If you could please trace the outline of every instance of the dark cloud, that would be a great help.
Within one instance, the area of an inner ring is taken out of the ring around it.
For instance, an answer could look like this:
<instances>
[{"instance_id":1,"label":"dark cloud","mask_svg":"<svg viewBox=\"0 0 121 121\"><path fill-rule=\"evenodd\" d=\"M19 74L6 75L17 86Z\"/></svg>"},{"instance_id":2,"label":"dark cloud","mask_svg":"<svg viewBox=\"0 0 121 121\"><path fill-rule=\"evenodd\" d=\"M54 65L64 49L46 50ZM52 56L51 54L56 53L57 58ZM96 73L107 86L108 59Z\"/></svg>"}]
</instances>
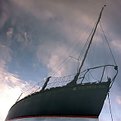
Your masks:
<instances>
[{"instance_id":1,"label":"dark cloud","mask_svg":"<svg viewBox=\"0 0 121 121\"><path fill-rule=\"evenodd\" d=\"M6 3L4 0L0 0L0 4L1 2L0 7L0 21L1 19L0 26L0 30L2 28L9 17L10 13L8 9L9 4L7 0Z\"/></svg>"}]
</instances>

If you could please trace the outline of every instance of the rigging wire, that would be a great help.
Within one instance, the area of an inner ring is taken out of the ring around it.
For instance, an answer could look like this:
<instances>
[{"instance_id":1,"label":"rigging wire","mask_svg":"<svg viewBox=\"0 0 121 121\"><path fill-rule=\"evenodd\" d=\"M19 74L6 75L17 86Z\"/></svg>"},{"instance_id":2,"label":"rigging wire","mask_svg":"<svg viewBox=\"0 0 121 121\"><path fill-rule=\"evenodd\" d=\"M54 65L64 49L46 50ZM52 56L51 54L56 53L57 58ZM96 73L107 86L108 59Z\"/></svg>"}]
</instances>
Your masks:
<instances>
[{"instance_id":1,"label":"rigging wire","mask_svg":"<svg viewBox=\"0 0 121 121\"><path fill-rule=\"evenodd\" d=\"M89 73L93 80L98 81L98 78L97 80L89 70Z\"/></svg>"},{"instance_id":2,"label":"rigging wire","mask_svg":"<svg viewBox=\"0 0 121 121\"><path fill-rule=\"evenodd\" d=\"M94 26L91 31L87 39L87 40L84 45L82 49L83 52L84 48L86 48L87 44L89 41L92 34L94 30L94 28L96 24L96 21L94 25ZM79 61L81 57L81 55L85 52L82 53L80 52L78 59Z\"/></svg>"},{"instance_id":3,"label":"rigging wire","mask_svg":"<svg viewBox=\"0 0 121 121\"><path fill-rule=\"evenodd\" d=\"M109 108L111 119L111 121L115 121L113 119L112 111L111 102L109 94L109 91L108 94L108 98Z\"/></svg>"},{"instance_id":4,"label":"rigging wire","mask_svg":"<svg viewBox=\"0 0 121 121\"><path fill-rule=\"evenodd\" d=\"M86 48L88 41L89 41L92 34L94 30L96 23L96 21L94 25L94 26L91 31L87 39L87 40L82 48L80 53L77 59L75 60L78 60L79 64L77 68L77 71L80 65L80 60L81 56L84 52L84 48ZM61 69L63 64L67 61L68 61L68 59L70 56L66 58L55 68L59 71ZM73 52L74 50L75 49L71 50L70 50L69 54ZM77 44L79 43L75 44L74 48L75 48L79 45ZM55 76L55 74L58 72L54 72L56 73L53 73L53 76ZM81 46L82 42L83 41L79 42Z\"/></svg>"},{"instance_id":5,"label":"rigging wire","mask_svg":"<svg viewBox=\"0 0 121 121\"><path fill-rule=\"evenodd\" d=\"M54 68L57 69L59 71L56 72L53 72L52 75L55 76L57 74L55 73L59 73L57 72L60 71L61 69L63 64L67 62L65 61L68 61L69 57L67 57L56 67Z\"/></svg>"},{"instance_id":6,"label":"rigging wire","mask_svg":"<svg viewBox=\"0 0 121 121\"><path fill-rule=\"evenodd\" d=\"M105 33L101 22L100 21L100 26L103 34L108 46L110 52L115 65L117 65L116 61L111 48L109 42Z\"/></svg>"},{"instance_id":7,"label":"rigging wire","mask_svg":"<svg viewBox=\"0 0 121 121\"><path fill-rule=\"evenodd\" d=\"M118 73L118 68L117 63L114 56L111 48L109 42L105 33L101 22L100 21L100 26L103 34L108 46L110 52L115 65L114 68L116 71L116 73L112 80L112 82L110 86L110 88L111 88L113 84Z\"/></svg>"},{"instance_id":8,"label":"rigging wire","mask_svg":"<svg viewBox=\"0 0 121 121\"><path fill-rule=\"evenodd\" d=\"M67 62L65 61L69 61L69 58L72 56L68 56L63 60L61 60L63 61L54 68L57 69L59 71L61 70L63 64ZM77 47L79 44L80 43L80 46L82 43L82 41L78 41L80 42L78 44L77 42L73 47L73 48L77 48ZM70 49L68 53L69 53L69 55L74 52L75 49ZM54 72L49 72L52 73L53 76L57 75L55 74L59 72L56 72L52 71ZM77 58L77 60L78 60L78 59Z\"/></svg>"},{"instance_id":9,"label":"rigging wire","mask_svg":"<svg viewBox=\"0 0 121 121\"><path fill-rule=\"evenodd\" d=\"M86 47L90 37L93 31L94 27L93 28L91 31L91 32L88 37L87 40L84 45L82 49L83 51L85 47ZM80 52L78 59L79 61L81 57L81 54L84 54Z\"/></svg>"}]
</instances>

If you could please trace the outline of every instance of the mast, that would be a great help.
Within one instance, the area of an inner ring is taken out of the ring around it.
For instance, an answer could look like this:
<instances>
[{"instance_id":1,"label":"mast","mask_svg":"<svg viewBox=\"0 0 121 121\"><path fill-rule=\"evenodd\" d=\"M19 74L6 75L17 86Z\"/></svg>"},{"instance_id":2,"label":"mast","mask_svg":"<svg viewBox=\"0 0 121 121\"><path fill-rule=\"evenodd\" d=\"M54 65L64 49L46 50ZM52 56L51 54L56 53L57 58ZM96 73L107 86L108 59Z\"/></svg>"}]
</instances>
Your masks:
<instances>
[{"instance_id":1,"label":"mast","mask_svg":"<svg viewBox=\"0 0 121 121\"><path fill-rule=\"evenodd\" d=\"M96 31L101 18L102 14L103 11L106 6L107 5L104 5L101 10L97 21L93 32L92 34L87 48L83 59L78 71L74 78L69 84L70 85L76 84L77 81L80 74L81 70L83 66L88 53L91 45L92 43L92 41L94 37Z\"/></svg>"}]
</instances>

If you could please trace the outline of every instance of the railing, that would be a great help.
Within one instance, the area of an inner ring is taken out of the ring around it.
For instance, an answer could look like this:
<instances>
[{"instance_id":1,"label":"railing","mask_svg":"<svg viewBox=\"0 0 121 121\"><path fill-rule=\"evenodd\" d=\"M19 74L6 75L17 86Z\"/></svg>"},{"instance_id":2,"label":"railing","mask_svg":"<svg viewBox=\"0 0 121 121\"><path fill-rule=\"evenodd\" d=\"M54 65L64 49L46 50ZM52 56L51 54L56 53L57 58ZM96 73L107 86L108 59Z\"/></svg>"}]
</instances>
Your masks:
<instances>
[{"instance_id":1,"label":"railing","mask_svg":"<svg viewBox=\"0 0 121 121\"><path fill-rule=\"evenodd\" d=\"M80 74L80 75L77 81L77 84L81 83L82 84L87 83L91 83L95 82L98 83L102 82L106 81L105 82L110 79L111 83L110 88L111 88L113 84L118 73L118 67L113 65L104 65L100 66L97 66L83 70ZM69 75L61 77L54 77L50 78L50 82L49 80L47 87L45 88L48 89L55 87L60 87L65 86L70 82L72 81L75 75L74 73L73 75ZM41 88L37 88L39 89L36 89L36 91L29 93L28 96L37 92L41 91ZM19 99L17 99L18 102L20 98L19 96ZM115 74L114 72L115 70Z\"/></svg>"},{"instance_id":2,"label":"railing","mask_svg":"<svg viewBox=\"0 0 121 121\"><path fill-rule=\"evenodd\" d=\"M81 83L92 82L99 82L106 81L110 79L112 83L110 84L112 85L118 73L118 67L113 65L103 65L101 66L97 66L83 70L80 74L79 79L78 77L77 83ZM47 88L57 87L66 85L67 84L73 80L74 76L75 75L67 75L69 76L59 77L55 77L51 78L47 86Z\"/></svg>"}]
</instances>

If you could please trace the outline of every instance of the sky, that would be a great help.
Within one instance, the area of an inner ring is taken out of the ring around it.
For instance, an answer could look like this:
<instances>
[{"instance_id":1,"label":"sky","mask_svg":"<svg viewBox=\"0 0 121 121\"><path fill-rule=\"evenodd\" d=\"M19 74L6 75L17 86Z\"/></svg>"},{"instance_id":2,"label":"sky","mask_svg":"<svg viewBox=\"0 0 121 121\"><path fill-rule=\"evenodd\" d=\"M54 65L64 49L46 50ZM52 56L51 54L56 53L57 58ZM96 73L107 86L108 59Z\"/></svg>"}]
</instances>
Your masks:
<instances>
[{"instance_id":1,"label":"sky","mask_svg":"<svg viewBox=\"0 0 121 121\"><path fill-rule=\"evenodd\" d=\"M118 121L121 120L120 113L121 115L121 83L120 79L121 77L120 73L121 63L121 39L120 41L121 35L121 1L119 0L53 0L5 0L0 0L0 110L0 121L4 120L10 107L14 104L21 93L26 92L21 96L24 96L34 91L39 87L41 88L46 78L51 75L56 77L68 75L75 74L78 66L78 61L74 58L78 58L80 54L82 55L83 51L82 49L96 21L100 11L103 5L107 3L107 5L102 16L101 23L108 39L111 48L117 64L119 68L119 73L113 86L110 91L110 95L112 107L112 110L114 121ZM85 67L91 67L95 65L108 64L114 64L114 62L105 41L100 27L98 27L95 37L85 64ZM109 111L108 100L106 99L105 103L99 118L100 121L107 121L111 120Z\"/></svg>"}]
</instances>

